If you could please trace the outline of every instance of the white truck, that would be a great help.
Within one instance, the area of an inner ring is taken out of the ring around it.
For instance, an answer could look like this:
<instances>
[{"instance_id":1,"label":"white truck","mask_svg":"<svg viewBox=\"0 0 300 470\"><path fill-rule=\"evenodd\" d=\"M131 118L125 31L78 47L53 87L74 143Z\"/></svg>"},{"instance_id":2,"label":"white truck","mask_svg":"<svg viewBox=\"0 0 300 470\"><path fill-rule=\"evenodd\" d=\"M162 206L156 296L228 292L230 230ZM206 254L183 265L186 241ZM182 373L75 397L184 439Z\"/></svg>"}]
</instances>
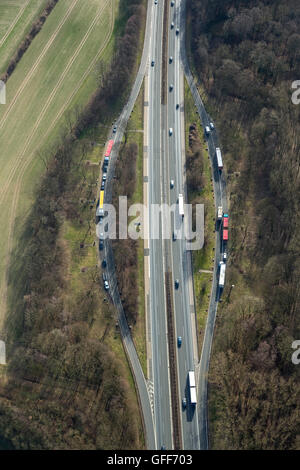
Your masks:
<instances>
[{"instance_id":1,"label":"white truck","mask_svg":"<svg viewBox=\"0 0 300 470\"><path fill-rule=\"evenodd\" d=\"M222 260L219 264L220 273L219 274L219 287L222 288L224 287L225 283L225 277L226 265Z\"/></svg>"},{"instance_id":2,"label":"white truck","mask_svg":"<svg viewBox=\"0 0 300 470\"><path fill-rule=\"evenodd\" d=\"M183 219L184 215L184 206L183 195L181 194L179 194L178 201L179 210L179 214Z\"/></svg>"},{"instance_id":3,"label":"white truck","mask_svg":"<svg viewBox=\"0 0 300 470\"><path fill-rule=\"evenodd\" d=\"M196 388L195 375L194 371L190 371L188 372L188 376L190 395L190 401L191 405L195 405L197 403Z\"/></svg>"},{"instance_id":4,"label":"white truck","mask_svg":"<svg viewBox=\"0 0 300 470\"><path fill-rule=\"evenodd\" d=\"M221 171L223 168L223 164L221 151L219 147L216 148L216 153L218 168Z\"/></svg>"}]
</instances>

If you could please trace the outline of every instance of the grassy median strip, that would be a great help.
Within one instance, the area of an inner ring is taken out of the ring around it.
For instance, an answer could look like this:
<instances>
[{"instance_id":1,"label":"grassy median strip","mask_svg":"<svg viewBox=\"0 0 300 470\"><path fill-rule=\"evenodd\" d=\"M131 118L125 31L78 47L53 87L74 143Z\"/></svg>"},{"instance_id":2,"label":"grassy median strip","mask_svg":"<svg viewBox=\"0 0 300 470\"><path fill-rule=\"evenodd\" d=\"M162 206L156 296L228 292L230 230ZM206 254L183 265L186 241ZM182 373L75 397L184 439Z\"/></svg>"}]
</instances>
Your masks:
<instances>
[{"instance_id":1,"label":"grassy median strip","mask_svg":"<svg viewBox=\"0 0 300 470\"><path fill-rule=\"evenodd\" d=\"M139 238L137 247L138 265L137 279L138 295L138 315L136 323L133 330L133 337L142 368L146 378L147 376L147 358L146 351L145 300L144 271L144 240ZM143 140L144 136L142 131L144 128L143 118L144 108L144 83L132 113L129 126L138 132L132 132L128 139L134 141L138 144L138 152L136 166L136 185L132 200L132 204L137 203L143 203Z\"/></svg>"},{"instance_id":2,"label":"grassy median strip","mask_svg":"<svg viewBox=\"0 0 300 470\"><path fill-rule=\"evenodd\" d=\"M144 280L144 239L131 240L130 238L126 240L117 240L112 244L114 249L118 282L121 293L124 309L127 320L132 332L133 338L136 348L145 376L147 376L147 368L145 324L145 303ZM127 196L128 200L128 209L132 204L143 203L143 135L144 87L142 86L126 129L116 168L116 178L114 186L114 202L117 208L119 196ZM128 224L133 224L137 216L133 216L128 219ZM139 227L135 226L138 232Z\"/></svg>"},{"instance_id":3,"label":"grassy median strip","mask_svg":"<svg viewBox=\"0 0 300 470\"><path fill-rule=\"evenodd\" d=\"M210 298L214 265L215 235L215 212L213 186L210 160L200 120L195 107L194 101L185 79L185 125L187 157L187 179L189 203L198 204L204 204L205 216L205 234L204 247L198 251L194 251L192 255L193 263L193 273L195 297L197 317L197 331L199 351L201 351Z\"/></svg>"}]
</instances>

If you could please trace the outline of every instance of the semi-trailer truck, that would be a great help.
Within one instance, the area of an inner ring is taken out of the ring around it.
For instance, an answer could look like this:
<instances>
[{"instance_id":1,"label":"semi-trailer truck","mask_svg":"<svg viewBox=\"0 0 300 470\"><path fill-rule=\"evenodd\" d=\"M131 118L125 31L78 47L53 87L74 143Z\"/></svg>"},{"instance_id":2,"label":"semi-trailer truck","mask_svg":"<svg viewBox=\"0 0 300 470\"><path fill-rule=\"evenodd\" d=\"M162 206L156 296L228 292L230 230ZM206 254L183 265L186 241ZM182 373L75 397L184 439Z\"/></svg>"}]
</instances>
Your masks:
<instances>
[{"instance_id":1,"label":"semi-trailer truck","mask_svg":"<svg viewBox=\"0 0 300 470\"><path fill-rule=\"evenodd\" d=\"M194 371L190 371L188 372L188 376L190 395L190 401L191 405L195 405L197 403L196 388L195 375Z\"/></svg>"},{"instance_id":2,"label":"semi-trailer truck","mask_svg":"<svg viewBox=\"0 0 300 470\"><path fill-rule=\"evenodd\" d=\"M179 194L178 202L179 210L179 214L183 219L184 215L184 206L183 195L181 194Z\"/></svg>"},{"instance_id":3,"label":"semi-trailer truck","mask_svg":"<svg viewBox=\"0 0 300 470\"><path fill-rule=\"evenodd\" d=\"M219 147L216 148L216 153L218 168L221 171L223 169L223 165L221 151Z\"/></svg>"},{"instance_id":4,"label":"semi-trailer truck","mask_svg":"<svg viewBox=\"0 0 300 470\"><path fill-rule=\"evenodd\" d=\"M103 209L104 203L104 190L101 190L100 192L99 201L99 205L97 209L96 215L100 217L104 217L104 207Z\"/></svg>"},{"instance_id":5,"label":"semi-trailer truck","mask_svg":"<svg viewBox=\"0 0 300 470\"><path fill-rule=\"evenodd\" d=\"M222 288L224 287L225 283L225 277L226 265L222 260L219 264L220 273L219 274L219 287Z\"/></svg>"}]
</instances>

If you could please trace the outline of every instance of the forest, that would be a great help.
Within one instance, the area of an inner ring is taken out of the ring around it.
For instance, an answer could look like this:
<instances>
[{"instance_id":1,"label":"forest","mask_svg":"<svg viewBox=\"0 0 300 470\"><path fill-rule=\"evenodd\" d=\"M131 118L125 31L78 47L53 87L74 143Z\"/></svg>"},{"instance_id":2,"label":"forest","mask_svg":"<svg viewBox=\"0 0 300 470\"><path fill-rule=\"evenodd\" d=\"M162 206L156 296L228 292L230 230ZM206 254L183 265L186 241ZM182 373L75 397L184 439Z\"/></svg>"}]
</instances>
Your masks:
<instances>
[{"instance_id":1,"label":"forest","mask_svg":"<svg viewBox=\"0 0 300 470\"><path fill-rule=\"evenodd\" d=\"M206 106L216 122L224 154L230 222L229 258L225 291L218 311L209 381L209 412L210 446L216 449L300 449L299 380L300 366L292 363L292 342L300 339L300 266L299 261L300 239L300 106L292 103L292 83L300 78L300 2L295 0L188 0L188 26L191 40L189 45L192 65L196 73Z\"/></svg>"}]
</instances>

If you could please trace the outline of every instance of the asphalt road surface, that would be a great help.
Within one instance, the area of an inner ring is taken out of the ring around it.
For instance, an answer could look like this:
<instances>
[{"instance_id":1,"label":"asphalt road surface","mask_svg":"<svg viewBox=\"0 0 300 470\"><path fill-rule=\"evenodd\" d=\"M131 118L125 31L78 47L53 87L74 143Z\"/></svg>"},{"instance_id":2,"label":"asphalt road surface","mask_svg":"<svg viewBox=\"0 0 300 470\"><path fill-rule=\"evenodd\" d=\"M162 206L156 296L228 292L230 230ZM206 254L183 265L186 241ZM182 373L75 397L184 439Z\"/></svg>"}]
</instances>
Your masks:
<instances>
[{"instance_id":1,"label":"asphalt road surface","mask_svg":"<svg viewBox=\"0 0 300 470\"><path fill-rule=\"evenodd\" d=\"M199 449L200 445L197 415L197 407L190 404L189 397L189 385L187 379L189 371L195 370L194 343L192 332L192 322L195 321L194 307L190 300L189 289L189 284L192 275L189 260L190 254L186 248L186 242L184 238L184 224L188 224L187 213L182 220L177 209L174 215L173 226L177 233L177 239L171 241L172 263L173 278L179 281L179 288L174 290L174 303L176 326L176 335L182 337L182 344L177 353L178 377L179 385L183 449ZM168 159L169 175L174 181L174 188L170 190L170 182L168 186L171 204L177 204L179 194L183 194L185 203L187 200L187 192L185 180L185 157L184 153L185 145L185 137L183 123L184 118L183 105L183 77L181 73L180 52L180 40L181 34L180 15L181 3L177 0L174 6L170 8L169 20L168 61L168 85L173 85L173 90L168 92L167 116L168 126L173 128L173 135L168 137ZM186 410L182 406L181 401L184 396L187 400ZM173 29L170 24L174 23Z\"/></svg>"},{"instance_id":2,"label":"asphalt road surface","mask_svg":"<svg viewBox=\"0 0 300 470\"><path fill-rule=\"evenodd\" d=\"M123 341L136 383L145 425L147 448L151 449L160 448L172 449L173 445L166 312L165 272L171 268L174 280L179 279L179 289L173 289L173 296L175 312L176 336L182 336L182 344L177 353L177 359L180 399L189 397L187 379L188 371L195 369L195 350L193 341L192 324L195 315L190 298L189 285L192 279L190 255L186 250L186 243L183 237L173 241L165 238L166 223L161 218L158 228L159 238L154 240L154 231L157 227L155 218L149 209L150 242L149 246L150 312L152 359L151 377L154 393L153 410L151 406L147 383L143 374L126 320L116 280L114 259L110 243L107 239L99 258L107 260L107 276L110 286L110 294L118 312L118 320ZM148 194L149 207L153 204L170 203L175 205L178 201L178 194L182 193L186 201L183 149L184 145L184 134L182 130L183 108L181 67L182 65L191 90L204 128L211 120L206 112L190 72L185 51L184 32L185 1L176 0L174 8L170 6L170 19L168 27L168 57L173 56L168 66L168 84L173 84L173 90L168 92L166 105L161 104L163 21L163 1L156 4L150 0L148 4L147 22L143 54L139 70L129 99L116 123L117 132L109 137L115 140L111 158L105 192L105 203L110 203L112 196L112 184L115 165L120 145L126 126L139 92L146 70L149 75L148 174L149 175ZM181 411L182 436L184 449L208 449L207 416L207 379L215 319L218 305L218 266L223 250L218 231L216 237L216 250L213 288L200 363L198 378L197 407L193 408L188 401L187 409ZM213 168L213 177L216 206L222 205L227 212L225 179L219 172L216 163L215 149L218 144L217 134L214 130L208 139L208 146ZM177 229L179 234L183 235L183 229L186 219L182 220L176 210L170 226ZM174 179L174 188L170 189L170 179ZM169 137L169 128L173 128L173 134ZM180 34L175 34L178 27ZM174 28L170 24L173 20Z\"/></svg>"},{"instance_id":3,"label":"asphalt road surface","mask_svg":"<svg viewBox=\"0 0 300 470\"><path fill-rule=\"evenodd\" d=\"M154 66L151 65L149 72L149 114L148 137L148 172L149 178L148 191L150 240L149 244L150 290L150 308L151 326L153 386L154 392L154 417L157 447L159 450L162 446L167 449L173 449L170 387L169 378L168 345L166 311L165 270L164 243L162 239L162 234L165 222L160 219L159 227L151 211L152 204L161 204L163 188L162 170L164 147L164 141L167 130L163 126L161 107L162 55L163 21L164 7L163 1L155 5L155 11L151 34L150 62L154 61ZM159 231L159 238L155 239L154 229Z\"/></svg>"},{"instance_id":4,"label":"asphalt road surface","mask_svg":"<svg viewBox=\"0 0 300 470\"><path fill-rule=\"evenodd\" d=\"M115 263L110 240L106 238L103 251L100 251L100 260L106 259L107 263L106 273L110 288L109 293L117 310L118 322L123 343L131 368L135 382L142 412L145 432L146 443L147 449L156 449L156 445L152 410L150 400L147 384L141 367L124 312L116 280ZM112 199L112 186L115 167L119 149L129 118L140 90L148 63L150 43L150 35L152 27L154 8L153 4L149 1L147 12L147 19L144 46L140 65L129 99L115 125L117 129L115 134L111 133L108 137L114 139L115 143L111 155L108 171L107 181L105 187L105 192L104 203L110 203ZM103 223L105 225L105 218Z\"/></svg>"}]
</instances>

